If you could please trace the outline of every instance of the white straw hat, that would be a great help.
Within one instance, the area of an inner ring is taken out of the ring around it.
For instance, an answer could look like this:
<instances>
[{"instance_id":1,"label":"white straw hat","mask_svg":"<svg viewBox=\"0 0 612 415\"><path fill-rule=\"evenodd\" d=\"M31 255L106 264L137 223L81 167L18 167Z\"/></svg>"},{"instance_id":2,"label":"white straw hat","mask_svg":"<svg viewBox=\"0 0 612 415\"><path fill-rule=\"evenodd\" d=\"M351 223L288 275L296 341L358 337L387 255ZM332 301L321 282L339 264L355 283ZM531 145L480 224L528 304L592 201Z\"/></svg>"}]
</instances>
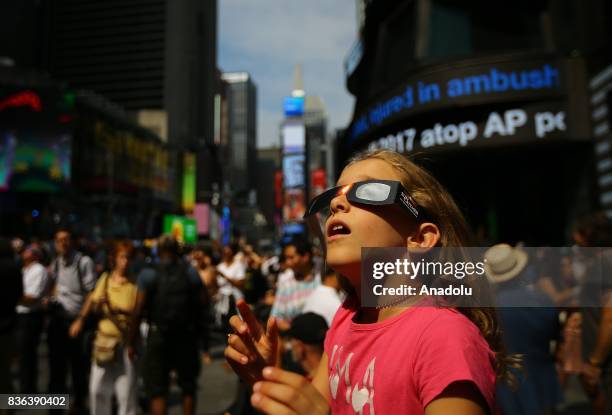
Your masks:
<instances>
[{"instance_id":1,"label":"white straw hat","mask_svg":"<svg viewBox=\"0 0 612 415\"><path fill-rule=\"evenodd\" d=\"M522 272L526 265L528 260L528 254L519 248L515 248L507 244L497 244L488 249L484 254L485 264L485 272L488 278L491 283L499 283L508 281L514 278Z\"/></svg>"}]
</instances>

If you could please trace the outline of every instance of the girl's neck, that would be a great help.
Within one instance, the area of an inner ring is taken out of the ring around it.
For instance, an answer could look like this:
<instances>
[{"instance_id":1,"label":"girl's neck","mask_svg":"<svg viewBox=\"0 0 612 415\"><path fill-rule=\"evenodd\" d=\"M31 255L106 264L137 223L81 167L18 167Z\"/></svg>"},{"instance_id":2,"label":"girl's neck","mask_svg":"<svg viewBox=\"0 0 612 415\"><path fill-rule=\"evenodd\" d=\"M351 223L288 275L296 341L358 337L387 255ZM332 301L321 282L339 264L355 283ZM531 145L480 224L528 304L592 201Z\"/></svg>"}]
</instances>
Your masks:
<instances>
[{"instance_id":1,"label":"girl's neck","mask_svg":"<svg viewBox=\"0 0 612 415\"><path fill-rule=\"evenodd\" d=\"M398 306L380 309L378 308L364 307L360 308L357 314L356 319L358 323L365 324L370 324L384 321L397 315L401 313L410 306Z\"/></svg>"},{"instance_id":2,"label":"girl's neck","mask_svg":"<svg viewBox=\"0 0 612 415\"><path fill-rule=\"evenodd\" d=\"M398 315L418 302L423 297L415 296L400 302L402 304L379 307L360 307L356 316L357 323L367 324L381 322L394 317Z\"/></svg>"}]
</instances>

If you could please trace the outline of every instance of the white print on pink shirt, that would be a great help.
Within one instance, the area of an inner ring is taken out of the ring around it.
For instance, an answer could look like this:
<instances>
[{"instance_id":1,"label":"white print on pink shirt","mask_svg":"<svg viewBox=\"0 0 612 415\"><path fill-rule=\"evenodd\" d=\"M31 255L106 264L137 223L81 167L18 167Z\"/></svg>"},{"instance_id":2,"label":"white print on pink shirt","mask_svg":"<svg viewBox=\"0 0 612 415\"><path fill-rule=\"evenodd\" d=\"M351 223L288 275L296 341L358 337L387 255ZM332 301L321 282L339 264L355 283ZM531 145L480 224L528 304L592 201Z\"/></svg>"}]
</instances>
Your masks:
<instances>
[{"instance_id":1,"label":"white print on pink shirt","mask_svg":"<svg viewBox=\"0 0 612 415\"><path fill-rule=\"evenodd\" d=\"M329 383L332 399L336 400L340 380L344 376L344 380L346 388L345 400L347 404L352 406L353 410L358 414L363 415L363 410L367 402L370 410L370 415L375 415L373 402L374 396L374 390L373 386L374 382L375 356L369 363L363 376L360 388L359 383L352 386L350 372L350 363L354 353L350 353L344 361L344 365L340 365L343 346L334 345L330 362L330 370ZM338 357L337 358L334 365L334 357Z\"/></svg>"}]
</instances>

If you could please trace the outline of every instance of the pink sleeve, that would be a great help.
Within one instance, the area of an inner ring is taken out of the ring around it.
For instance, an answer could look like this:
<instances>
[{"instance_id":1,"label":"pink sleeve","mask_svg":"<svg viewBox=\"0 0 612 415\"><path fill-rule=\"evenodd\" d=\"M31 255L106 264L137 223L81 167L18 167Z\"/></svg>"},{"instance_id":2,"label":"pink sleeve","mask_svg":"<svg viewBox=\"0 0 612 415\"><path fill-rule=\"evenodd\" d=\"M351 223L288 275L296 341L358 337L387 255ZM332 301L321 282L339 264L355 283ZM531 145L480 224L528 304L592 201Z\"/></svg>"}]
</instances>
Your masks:
<instances>
[{"instance_id":1,"label":"pink sleeve","mask_svg":"<svg viewBox=\"0 0 612 415\"><path fill-rule=\"evenodd\" d=\"M414 370L415 387L421 403L424 408L451 384L457 381L469 381L474 383L489 406L490 413L495 413L495 371L492 364L493 355L486 341L481 335L477 327L464 316L457 312L446 310L443 314L436 318L425 330L421 336L415 361Z\"/></svg>"}]
</instances>

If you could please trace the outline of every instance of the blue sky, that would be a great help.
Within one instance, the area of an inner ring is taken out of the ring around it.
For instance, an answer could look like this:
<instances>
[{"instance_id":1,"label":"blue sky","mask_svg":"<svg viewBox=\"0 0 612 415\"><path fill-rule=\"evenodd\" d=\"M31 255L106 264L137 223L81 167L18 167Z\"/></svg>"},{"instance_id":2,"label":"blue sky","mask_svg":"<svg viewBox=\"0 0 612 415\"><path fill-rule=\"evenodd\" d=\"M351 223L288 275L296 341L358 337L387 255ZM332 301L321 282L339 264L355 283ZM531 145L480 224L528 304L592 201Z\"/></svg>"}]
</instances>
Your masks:
<instances>
[{"instance_id":1,"label":"blue sky","mask_svg":"<svg viewBox=\"0 0 612 415\"><path fill-rule=\"evenodd\" d=\"M218 37L218 65L223 72L246 71L250 73L258 88L258 147L268 147L278 144L278 126L283 117L282 110L283 97L289 95L293 87L294 68L296 63L301 63L306 95L317 95L321 97L328 113L328 131L348 125L352 112L353 98L346 90L343 69L344 60L357 37L355 0L310 0L306 1L286 0L220 0L218 4L219 10Z\"/></svg>"}]
</instances>

